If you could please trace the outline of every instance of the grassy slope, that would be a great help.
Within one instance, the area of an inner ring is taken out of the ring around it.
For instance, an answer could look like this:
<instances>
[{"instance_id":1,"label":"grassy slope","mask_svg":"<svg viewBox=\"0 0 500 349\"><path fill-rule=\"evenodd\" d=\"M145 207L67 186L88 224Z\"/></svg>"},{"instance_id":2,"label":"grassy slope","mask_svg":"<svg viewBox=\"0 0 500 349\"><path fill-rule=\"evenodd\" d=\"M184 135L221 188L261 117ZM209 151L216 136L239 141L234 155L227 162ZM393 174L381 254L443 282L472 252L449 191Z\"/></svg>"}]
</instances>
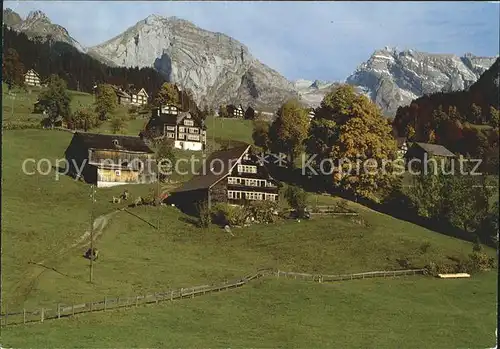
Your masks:
<instances>
[{"instance_id":1,"label":"grassy slope","mask_svg":"<svg viewBox=\"0 0 500 349\"><path fill-rule=\"evenodd\" d=\"M4 132L2 210L4 285L4 298L11 307L51 305L58 301L71 302L168 288L188 286L245 274L259 267L277 267L288 270L330 273L398 268L396 258L407 257L417 266L433 260L469 253L471 245L392 218L353 204L362 214L369 226L362 226L342 218L330 218L299 223L293 222L234 230L236 236L232 237L215 227L207 231L198 230L173 208L150 209L138 208L135 213L155 224L159 213L161 217L160 232L127 213L118 213L97 243L102 255L95 269L95 285L86 284L88 276L87 261L81 257L83 250L79 248L57 257L56 253L80 236L88 228L89 218L88 186L65 177L56 182L53 176L25 176L20 173L23 158L61 158L71 137L68 132L25 130ZM478 288L487 293L495 292L495 277L480 277L478 282L454 281L449 282L462 285L453 290L442 289L443 281L428 280L403 286L396 282L389 287L374 281L367 282L372 288L368 293L356 283L346 294L343 302L331 297L331 291L321 291L313 285L287 285L284 292L276 285L252 287L250 294L242 290L232 298L228 307L216 310L221 300L211 296L211 301L195 300L194 305L179 304L183 311L179 312L168 306L159 310L142 309L132 315L120 314L117 321L124 326L137 329L137 321L158 322L170 327L183 321L192 324L164 343L155 330L140 326L139 331L144 335L116 338L124 332L113 330L107 314L97 318L93 316L56 324L47 324L27 330L28 335L14 341L24 330L16 329L5 331L13 346L27 346L46 342L48 346L67 346L70 333L88 346L97 346L101 343L88 334L97 329L90 324L99 320L103 333L110 333L102 344L116 346L122 339L123 345L152 346L177 344L198 346L210 342L213 332L234 333L243 326L249 329L228 344L246 346L254 345L259 332L258 320L269 322L276 330L265 332L260 346L288 345L287 338L274 333L305 330L293 326L290 318L308 319L313 312L316 320L302 322L303 327L317 329L293 342L308 346L310 342L323 347L345 339L345 345L362 344L361 339L351 339L360 333L359 319L389 327L400 325L411 315L420 312L422 331L432 331L420 338L415 334L413 341L434 344L431 333L439 328L425 325L425 319L442 319L447 325L443 330L449 344L451 339L466 346L475 338L487 339L489 322L480 319L495 303L487 297L468 297L467 287ZM328 324L331 313L323 314L316 309L304 310L294 302L294 293L303 294L310 291L319 308L328 299L334 309L357 305L352 312L339 311L340 322L352 321L351 330L345 333L335 326L332 331ZM238 140L249 140L248 125L236 120L224 120L224 128L217 130L216 137L233 137ZM440 304L441 308L418 308L428 300L432 303L449 302L456 313L483 335L466 336L458 320L454 323L446 313L446 303ZM97 215L117 208L107 201L124 189L98 189ZM404 300L408 291L420 288L425 295L412 297L408 301L416 310L402 314L389 303L390 298ZM266 296L278 303L270 308L283 315L273 324L270 316L262 320L261 314L267 314ZM45 259L44 263L70 276L65 276L30 265L27 261ZM404 330L380 343L389 345L406 338ZM132 196L143 195L151 186L129 186ZM380 301L392 315L374 318ZM228 315L240 309L248 310L248 314L237 321ZM424 254L419 251L420 244L427 241L431 243L431 249ZM324 196L318 198L318 204L326 204L336 199ZM39 338L43 331L36 328L51 329L51 335ZM225 344L222 336L215 339L214 346ZM346 295L354 293L361 299L361 304ZM457 337L446 335L455 331L465 335ZM76 334L76 325L81 326L80 337ZM209 314L221 316L216 322ZM467 300L465 307L460 305L461 300ZM147 318L152 310L153 318Z\"/></svg>"},{"instance_id":2,"label":"grassy slope","mask_svg":"<svg viewBox=\"0 0 500 349\"><path fill-rule=\"evenodd\" d=\"M466 280L445 280L417 277L395 279L350 281L333 284L319 284L288 280L262 280L238 290L149 307L81 316L75 318L4 329L2 333L2 344L11 347L234 347L345 348L479 348L492 347L494 343L496 287L496 275L492 271Z\"/></svg>"},{"instance_id":3,"label":"grassy slope","mask_svg":"<svg viewBox=\"0 0 500 349\"><path fill-rule=\"evenodd\" d=\"M185 285L245 274L255 268L267 266L291 270L331 273L349 271L359 271L398 267L396 259L407 257L420 267L430 259L442 259L449 255L462 255L470 252L470 245L457 239L448 238L422 228L352 204L361 211L368 226L358 225L346 218L327 218L298 223L293 221L273 225L236 229L234 238L215 227L204 233L188 222L186 218L173 207L152 208L136 208L134 212L155 225L159 216L161 229L157 231L139 219L126 213L120 213L114 217L99 244L103 257L96 269L96 277L99 281L94 287L84 284L87 276L86 263L79 250L64 256L51 259L53 255L83 234L89 223L89 186L62 176L59 181L54 180L54 172L49 176L26 176L21 173L22 159L29 157L38 159L45 157L52 159L61 158L72 134L56 131L21 130L4 132L4 176L3 197L5 245L13 247L5 250L6 275L5 282L6 290L13 291L17 283L25 279L20 271L40 268L26 263L30 260L46 260L46 264L77 278L65 278L53 272L44 272L26 298L30 306L41 303L46 304L56 301L74 301L78 298L93 296L96 290L110 294ZM122 191L123 187L98 190L96 216L121 206L109 203L113 195ZM145 194L154 184L130 187L132 197ZM21 305L25 294L19 293L15 298L11 291L5 297L14 305ZM419 252L420 245L427 241L432 244L426 255ZM320 196L317 203L327 203L336 199ZM128 274L119 273L124 264L131 270ZM175 265L174 273L170 265Z\"/></svg>"},{"instance_id":4,"label":"grassy slope","mask_svg":"<svg viewBox=\"0 0 500 349\"><path fill-rule=\"evenodd\" d=\"M26 92L16 88L12 91L15 95L14 97L8 93L7 85L3 83L2 104L2 114L3 122L16 123L39 123L44 117L40 114L34 114L33 111L34 103L38 100L38 95L41 89L38 87L32 87ZM69 93L72 99L71 104L71 109L75 110L82 106L88 105L93 103L93 96L90 94L70 90Z\"/></svg>"}]
</instances>

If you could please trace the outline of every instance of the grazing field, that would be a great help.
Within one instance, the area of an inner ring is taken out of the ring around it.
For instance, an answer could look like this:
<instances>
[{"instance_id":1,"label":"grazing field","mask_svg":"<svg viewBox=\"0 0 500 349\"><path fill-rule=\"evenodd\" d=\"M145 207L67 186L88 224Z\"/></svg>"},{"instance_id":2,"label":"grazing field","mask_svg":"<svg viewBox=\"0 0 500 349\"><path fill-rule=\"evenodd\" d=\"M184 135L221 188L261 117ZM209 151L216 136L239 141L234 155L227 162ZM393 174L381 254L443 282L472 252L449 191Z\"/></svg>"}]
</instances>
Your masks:
<instances>
[{"instance_id":1,"label":"grazing field","mask_svg":"<svg viewBox=\"0 0 500 349\"><path fill-rule=\"evenodd\" d=\"M392 279L371 279L328 284L310 283L292 280L262 279L236 290L134 309L87 315L36 324L2 329L2 345L8 347L226 347L345 348L492 348L495 342L496 314L496 276L494 272L475 275L471 279L445 280L426 277L412 277Z\"/></svg>"},{"instance_id":2,"label":"grazing field","mask_svg":"<svg viewBox=\"0 0 500 349\"><path fill-rule=\"evenodd\" d=\"M29 87L26 92L24 89L15 88L9 93L6 84L3 84L2 95L2 116L4 124L40 124L43 118L43 114L37 114L33 113L34 105L42 88L38 87ZM92 104L94 100L92 94L69 90L68 92L71 98L71 109L76 111L79 107Z\"/></svg>"}]
</instances>

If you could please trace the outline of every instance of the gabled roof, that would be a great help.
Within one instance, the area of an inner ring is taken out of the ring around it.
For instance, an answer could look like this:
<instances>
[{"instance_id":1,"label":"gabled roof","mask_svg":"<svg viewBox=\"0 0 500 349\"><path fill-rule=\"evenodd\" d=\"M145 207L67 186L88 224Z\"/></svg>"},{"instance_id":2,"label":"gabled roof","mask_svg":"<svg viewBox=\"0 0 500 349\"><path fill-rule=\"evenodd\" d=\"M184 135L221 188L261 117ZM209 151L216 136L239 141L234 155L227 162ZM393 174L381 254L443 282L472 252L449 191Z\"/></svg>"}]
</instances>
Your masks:
<instances>
[{"instance_id":1,"label":"gabled roof","mask_svg":"<svg viewBox=\"0 0 500 349\"><path fill-rule=\"evenodd\" d=\"M176 114L161 113L161 111L159 116L156 115L158 108L155 108L152 113L152 125L159 125L163 124L174 125L179 125L186 118L190 118L194 123L196 127L200 127L206 129L205 125L197 119L193 118L190 112L178 111L178 113Z\"/></svg>"},{"instance_id":2,"label":"gabled roof","mask_svg":"<svg viewBox=\"0 0 500 349\"><path fill-rule=\"evenodd\" d=\"M126 93L130 95L134 94L136 95L140 93L141 91L144 92L147 97L149 97L149 96L144 88L139 89L135 88L130 88L126 90Z\"/></svg>"},{"instance_id":3,"label":"gabled roof","mask_svg":"<svg viewBox=\"0 0 500 349\"><path fill-rule=\"evenodd\" d=\"M241 146L212 153L210 157L205 160L205 162L199 170L200 174L195 176L181 187L172 192L177 193L204 189L208 189L214 185L230 173L235 165L250 148L250 145Z\"/></svg>"},{"instance_id":4,"label":"gabled roof","mask_svg":"<svg viewBox=\"0 0 500 349\"><path fill-rule=\"evenodd\" d=\"M397 144L398 147L402 147L405 143L407 139L405 138L407 137L395 137Z\"/></svg>"},{"instance_id":5,"label":"gabled roof","mask_svg":"<svg viewBox=\"0 0 500 349\"><path fill-rule=\"evenodd\" d=\"M33 69L29 69L25 74L26 75L31 72L37 76L39 78L40 78L39 74Z\"/></svg>"},{"instance_id":6,"label":"gabled roof","mask_svg":"<svg viewBox=\"0 0 500 349\"><path fill-rule=\"evenodd\" d=\"M139 137L133 136L113 135L89 133L76 132L73 138L78 138L88 149L107 150L126 151L131 152L154 153L143 140Z\"/></svg>"},{"instance_id":7,"label":"gabled roof","mask_svg":"<svg viewBox=\"0 0 500 349\"><path fill-rule=\"evenodd\" d=\"M426 152L432 155L442 156L447 157L455 157L456 155L443 146L442 145L425 143L416 142L412 144L414 145L412 146L417 146L424 150Z\"/></svg>"}]
</instances>

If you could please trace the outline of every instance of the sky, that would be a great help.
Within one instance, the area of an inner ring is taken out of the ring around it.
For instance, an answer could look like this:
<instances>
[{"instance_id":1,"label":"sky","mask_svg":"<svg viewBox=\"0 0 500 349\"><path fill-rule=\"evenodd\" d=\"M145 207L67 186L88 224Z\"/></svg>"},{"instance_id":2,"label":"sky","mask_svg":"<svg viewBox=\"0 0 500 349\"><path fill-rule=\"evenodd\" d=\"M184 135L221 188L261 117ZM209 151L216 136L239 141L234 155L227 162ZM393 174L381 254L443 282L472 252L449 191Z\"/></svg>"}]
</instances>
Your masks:
<instances>
[{"instance_id":1,"label":"sky","mask_svg":"<svg viewBox=\"0 0 500 349\"><path fill-rule=\"evenodd\" d=\"M499 1L469 2L339 2L306 1L302 2L188 1L127 1L109 1L4 1L4 8L9 7L25 18L30 11L41 10L55 23L65 27L72 37L87 47L99 44L116 36L151 14L157 14L165 17L174 16L191 21L199 27L207 30L224 33L245 44L254 56L290 80L304 79L311 80L342 81L352 74L358 65L369 59L374 50L387 46L436 53L452 53L460 56L468 52L481 56L495 56L499 54L499 31L500 5Z\"/></svg>"}]
</instances>

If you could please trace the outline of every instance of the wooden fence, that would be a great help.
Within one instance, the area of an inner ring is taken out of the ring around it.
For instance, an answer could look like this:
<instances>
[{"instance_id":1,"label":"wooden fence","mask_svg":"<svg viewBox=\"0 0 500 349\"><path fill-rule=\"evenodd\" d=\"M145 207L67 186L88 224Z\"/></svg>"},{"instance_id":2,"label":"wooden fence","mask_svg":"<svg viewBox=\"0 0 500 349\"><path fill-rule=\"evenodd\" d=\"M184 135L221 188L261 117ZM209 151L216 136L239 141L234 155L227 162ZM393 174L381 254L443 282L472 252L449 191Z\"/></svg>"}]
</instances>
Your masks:
<instances>
[{"instance_id":1,"label":"wooden fence","mask_svg":"<svg viewBox=\"0 0 500 349\"><path fill-rule=\"evenodd\" d=\"M356 216L360 215L358 213L348 209L347 208L345 212L339 212L339 207L334 205L313 205L312 207L308 207L308 210L311 215L330 215L351 216Z\"/></svg>"},{"instance_id":2,"label":"wooden fence","mask_svg":"<svg viewBox=\"0 0 500 349\"><path fill-rule=\"evenodd\" d=\"M84 313L103 312L110 311L115 309L136 307L148 304L157 304L161 302L178 300L188 298L192 298L207 294L238 288L253 280L267 276L273 276L307 280L317 282L327 282L360 279L378 277L383 277L424 274L424 269L403 270L393 271L379 271L353 274L335 275L309 274L304 273L288 272L270 269L262 269L254 273L241 278L230 281L226 281L216 285L204 285L186 288L173 289L152 294L148 294L120 297L105 297L99 300L78 304L57 304L56 306L48 308L43 307L35 310L26 310L10 312L7 310L0 315L0 325L4 326L25 324L69 317Z\"/></svg>"},{"instance_id":3,"label":"wooden fence","mask_svg":"<svg viewBox=\"0 0 500 349\"><path fill-rule=\"evenodd\" d=\"M320 274L312 274L292 272L287 272L278 270L275 274L278 278L281 277L289 278L306 280L318 282L330 282L348 280L362 279L380 277L391 277L411 275L421 275L425 273L425 269L412 269L408 270L382 271L377 271L361 273L351 274L328 275Z\"/></svg>"}]
</instances>

